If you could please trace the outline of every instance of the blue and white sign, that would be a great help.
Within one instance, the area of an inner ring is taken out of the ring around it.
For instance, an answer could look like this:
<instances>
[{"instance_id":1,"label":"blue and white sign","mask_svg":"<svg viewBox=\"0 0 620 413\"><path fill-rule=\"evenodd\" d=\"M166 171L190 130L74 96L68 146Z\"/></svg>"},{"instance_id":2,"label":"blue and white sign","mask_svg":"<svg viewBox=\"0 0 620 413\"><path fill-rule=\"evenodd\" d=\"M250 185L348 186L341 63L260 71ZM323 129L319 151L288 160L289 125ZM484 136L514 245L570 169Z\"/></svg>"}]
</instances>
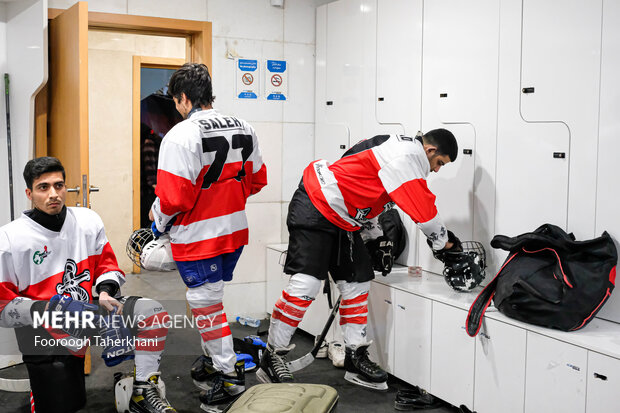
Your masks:
<instances>
[{"instance_id":1,"label":"blue and white sign","mask_svg":"<svg viewBox=\"0 0 620 413\"><path fill-rule=\"evenodd\" d=\"M282 101L287 100L288 94L288 81L287 62L279 60L266 60L266 69L265 94L267 100L277 100Z\"/></svg>"},{"instance_id":2,"label":"blue and white sign","mask_svg":"<svg viewBox=\"0 0 620 413\"><path fill-rule=\"evenodd\" d=\"M260 93L260 81L258 60L254 59L238 59L236 70L236 96L240 99L257 99Z\"/></svg>"}]
</instances>

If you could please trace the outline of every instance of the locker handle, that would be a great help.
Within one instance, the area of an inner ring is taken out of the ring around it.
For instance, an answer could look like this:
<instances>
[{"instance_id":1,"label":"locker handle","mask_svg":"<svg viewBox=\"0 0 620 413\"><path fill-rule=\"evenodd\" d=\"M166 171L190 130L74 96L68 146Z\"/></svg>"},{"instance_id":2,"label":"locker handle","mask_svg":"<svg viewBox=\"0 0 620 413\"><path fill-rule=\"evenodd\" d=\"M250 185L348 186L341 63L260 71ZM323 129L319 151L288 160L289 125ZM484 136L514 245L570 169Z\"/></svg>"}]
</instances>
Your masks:
<instances>
[{"instance_id":1,"label":"locker handle","mask_svg":"<svg viewBox=\"0 0 620 413\"><path fill-rule=\"evenodd\" d=\"M389 300L385 299L384 300L386 303L391 305L393 303Z\"/></svg>"},{"instance_id":2,"label":"locker handle","mask_svg":"<svg viewBox=\"0 0 620 413\"><path fill-rule=\"evenodd\" d=\"M467 155L471 155L473 154L473 150L471 149L463 149L463 154Z\"/></svg>"},{"instance_id":3,"label":"locker handle","mask_svg":"<svg viewBox=\"0 0 620 413\"><path fill-rule=\"evenodd\" d=\"M553 154L553 158L561 159L565 159L566 157L566 156L565 152L554 152Z\"/></svg>"},{"instance_id":4,"label":"locker handle","mask_svg":"<svg viewBox=\"0 0 620 413\"><path fill-rule=\"evenodd\" d=\"M378 101L383 102L384 101L384 97L378 97Z\"/></svg>"},{"instance_id":5,"label":"locker handle","mask_svg":"<svg viewBox=\"0 0 620 413\"><path fill-rule=\"evenodd\" d=\"M342 149L346 149L346 146L344 145L339 145L339 148Z\"/></svg>"},{"instance_id":6,"label":"locker handle","mask_svg":"<svg viewBox=\"0 0 620 413\"><path fill-rule=\"evenodd\" d=\"M604 381L608 380L607 379L607 376L600 374L599 374L595 372L594 375L595 378L600 379Z\"/></svg>"},{"instance_id":7,"label":"locker handle","mask_svg":"<svg viewBox=\"0 0 620 413\"><path fill-rule=\"evenodd\" d=\"M399 304L398 306L397 304L398 307L404 310L405 310L407 309L403 306Z\"/></svg>"},{"instance_id":8,"label":"locker handle","mask_svg":"<svg viewBox=\"0 0 620 413\"><path fill-rule=\"evenodd\" d=\"M328 101L327 100L326 105L333 105L333 101Z\"/></svg>"},{"instance_id":9,"label":"locker handle","mask_svg":"<svg viewBox=\"0 0 620 413\"><path fill-rule=\"evenodd\" d=\"M522 91L525 94L533 93L535 92L535 88L533 87L525 87L527 88L523 88Z\"/></svg>"},{"instance_id":10,"label":"locker handle","mask_svg":"<svg viewBox=\"0 0 620 413\"><path fill-rule=\"evenodd\" d=\"M448 94L446 93L440 93L440 98L447 98L448 96Z\"/></svg>"}]
</instances>

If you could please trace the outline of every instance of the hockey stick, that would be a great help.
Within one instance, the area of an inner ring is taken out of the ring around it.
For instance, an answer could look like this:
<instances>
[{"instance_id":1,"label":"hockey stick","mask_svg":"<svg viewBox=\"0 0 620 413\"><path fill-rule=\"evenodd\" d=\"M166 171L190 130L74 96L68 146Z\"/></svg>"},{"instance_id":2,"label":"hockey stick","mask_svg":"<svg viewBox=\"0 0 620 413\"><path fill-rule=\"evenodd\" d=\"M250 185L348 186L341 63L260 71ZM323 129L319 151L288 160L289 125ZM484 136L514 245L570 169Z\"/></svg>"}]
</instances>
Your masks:
<instances>
[{"instance_id":1,"label":"hockey stick","mask_svg":"<svg viewBox=\"0 0 620 413\"><path fill-rule=\"evenodd\" d=\"M12 159L11 137L10 122L10 111L9 88L9 73L4 73L5 88L6 110L7 145L8 166L9 178L9 192L10 214L10 219L13 220L14 219L13 182Z\"/></svg>"},{"instance_id":2,"label":"hockey stick","mask_svg":"<svg viewBox=\"0 0 620 413\"><path fill-rule=\"evenodd\" d=\"M291 361L287 363L290 372L294 372L302 369L306 367L312 363L315 359L318 352L329 330L339 308L341 300L341 295L339 297L334 305L326 323L312 350L308 353L300 358Z\"/></svg>"}]
</instances>

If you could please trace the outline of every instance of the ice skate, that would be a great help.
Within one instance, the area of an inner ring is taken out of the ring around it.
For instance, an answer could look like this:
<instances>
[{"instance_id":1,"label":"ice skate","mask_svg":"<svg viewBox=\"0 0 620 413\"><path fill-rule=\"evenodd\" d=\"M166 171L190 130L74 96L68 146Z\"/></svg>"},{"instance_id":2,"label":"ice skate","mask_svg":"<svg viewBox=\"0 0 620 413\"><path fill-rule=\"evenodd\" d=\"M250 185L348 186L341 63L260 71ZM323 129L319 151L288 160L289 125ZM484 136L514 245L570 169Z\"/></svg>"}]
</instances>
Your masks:
<instances>
[{"instance_id":1,"label":"ice skate","mask_svg":"<svg viewBox=\"0 0 620 413\"><path fill-rule=\"evenodd\" d=\"M147 381L134 381L133 388L133 393L129 405L129 411L133 413L171 413L176 411L160 392L158 384L160 372L157 372L150 375Z\"/></svg>"},{"instance_id":2,"label":"ice skate","mask_svg":"<svg viewBox=\"0 0 620 413\"><path fill-rule=\"evenodd\" d=\"M213 365L211 357L205 355L201 355L196 359L192 365L191 370L191 376L195 385L199 388L203 390L208 390L212 388L211 383L218 373L221 373Z\"/></svg>"},{"instance_id":3,"label":"ice skate","mask_svg":"<svg viewBox=\"0 0 620 413\"><path fill-rule=\"evenodd\" d=\"M201 393L199 397L202 404L201 407L203 410L207 410L207 406L229 403L236 399L239 395L245 391L245 374L244 361L240 360L235 363L235 373L225 374L218 371L212 381L212 388Z\"/></svg>"},{"instance_id":4,"label":"ice skate","mask_svg":"<svg viewBox=\"0 0 620 413\"><path fill-rule=\"evenodd\" d=\"M370 343L358 345L356 348L350 347L345 347L345 356L344 367L346 371L345 376L345 380L361 386L377 390L388 390L387 382L388 374L375 363L368 358L368 347Z\"/></svg>"},{"instance_id":5,"label":"ice skate","mask_svg":"<svg viewBox=\"0 0 620 413\"><path fill-rule=\"evenodd\" d=\"M294 380L293 376L289 370L286 359L286 354L296 346L293 343L286 347L277 349L272 348L271 345L267 344L267 351L265 351L261 359L260 366L256 373L257 378L263 383L282 383L293 382Z\"/></svg>"}]
</instances>

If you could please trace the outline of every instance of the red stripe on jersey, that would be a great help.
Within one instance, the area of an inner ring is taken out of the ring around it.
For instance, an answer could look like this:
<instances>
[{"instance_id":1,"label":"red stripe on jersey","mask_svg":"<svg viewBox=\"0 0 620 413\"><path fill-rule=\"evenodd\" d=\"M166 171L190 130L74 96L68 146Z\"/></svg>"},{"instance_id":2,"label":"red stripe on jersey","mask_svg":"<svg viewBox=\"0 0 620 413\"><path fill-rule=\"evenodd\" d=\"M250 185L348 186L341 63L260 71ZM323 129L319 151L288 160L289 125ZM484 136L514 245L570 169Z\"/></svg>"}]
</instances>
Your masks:
<instances>
[{"instance_id":1,"label":"red stripe on jersey","mask_svg":"<svg viewBox=\"0 0 620 413\"><path fill-rule=\"evenodd\" d=\"M286 303L281 300L278 300L275 305L274 307L280 310L281 310L281 312L291 316L299 318L303 318L304 315L306 311L305 309L301 310L297 308L290 305L286 305Z\"/></svg>"},{"instance_id":2,"label":"red stripe on jersey","mask_svg":"<svg viewBox=\"0 0 620 413\"><path fill-rule=\"evenodd\" d=\"M103 248L100 255L91 256L91 260L94 256L95 261L94 265L95 271L95 280L102 274L113 271L119 271L124 277L124 273L120 269L115 255L111 246L108 241Z\"/></svg>"},{"instance_id":3,"label":"red stripe on jersey","mask_svg":"<svg viewBox=\"0 0 620 413\"><path fill-rule=\"evenodd\" d=\"M359 317L341 317L340 320L340 325L349 324L367 324L367 316L361 316Z\"/></svg>"},{"instance_id":4,"label":"red stripe on jersey","mask_svg":"<svg viewBox=\"0 0 620 413\"><path fill-rule=\"evenodd\" d=\"M333 224L346 231L354 231L360 228L358 226L354 226L350 224L338 215L330 206L323 192L313 167L314 162L303 171L303 182L307 193L313 205L318 209L321 214Z\"/></svg>"},{"instance_id":5,"label":"red stripe on jersey","mask_svg":"<svg viewBox=\"0 0 620 413\"><path fill-rule=\"evenodd\" d=\"M297 327L300 322L299 320L294 320L283 315L279 310L275 309L274 309L272 314L272 318L276 320L279 320L286 324L287 324L293 327Z\"/></svg>"},{"instance_id":6,"label":"red stripe on jersey","mask_svg":"<svg viewBox=\"0 0 620 413\"><path fill-rule=\"evenodd\" d=\"M368 293L365 293L351 299L343 299L341 302L341 306L363 303L367 301L368 297Z\"/></svg>"},{"instance_id":7,"label":"red stripe on jersey","mask_svg":"<svg viewBox=\"0 0 620 413\"><path fill-rule=\"evenodd\" d=\"M227 336L231 335L231 331L229 327L230 326L224 326L226 327L215 329L216 330L207 331L200 333L200 334L203 339L203 341L208 341L220 339Z\"/></svg>"},{"instance_id":8,"label":"red stripe on jersey","mask_svg":"<svg viewBox=\"0 0 620 413\"><path fill-rule=\"evenodd\" d=\"M244 210L246 203L247 195L242 183L230 178L229 180L214 183L209 189L203 189L197 199L194 207L189 211L178 215L174 225L187 225L207 219L231 214L231 213Z\"/></svg>"},{"instance_id":9,"label":"red stripe on jersey","mask_svg":"<svg viewBox=\"0 0 620 413\"><path fill-rule=\"evenodd\" d=\"M177 261L192 261L214 257L221 254L233 252L243 245L248 245L248 228L230 234L201 241L194 242L189 244L177 244L171 243L171 247L174 259Z\"/></svg>"},{"instance_id":10,"label":"red stripe on jersey","mask_svg":"<svg viewBox=\"0 0 620 413\"><path fill-rule=\"evenodd\" d=\"M424 223L434 218L437 214L437 209L435 205L435 195L429 190L425 179L415 179L404 183L389 194L395 203L417 223L421 222Z\"/></svg>"},{"instance_id":11,"label":"red stripe on jersey","mask_svg":"<svg viewBox=\"0 0 620 413\"><path fill-rule=\"evenodd\" d=\"M302 307L306 308L307 307L312 303L312 300L306 300L302 298L292 296L285 291L282 291L282 295L285 300L289 303Z\"/></svg>"},{"instance_id":12,"label":"red stripe on jersey","mask_svg":"<svg viewBox=\"0 0 620 413\"><path fill-rule=\"evenodd\" d=\"M14 284L10 282L0 282L0 312L2 312L5 306L11 301L18 296L18 287Z\"/></svg>"},{"instance_id":13,"label":"red stripe on jersey","mask_svg":"<svg viewBox=\"0 0 620 413\"><path fill-rule=\"evenodd\" d=\"M157 176L157 185L155 191L160 200L160 206L163 213L167 215L172 215L179 211L186 211L192 208L199 192L202 181L202 177L207 169L202 170L197 181L201 184L194 185L190 180L173 174L162 169L158 169ZM167 188L164 192L159 188Z\"/></svg>"},{"instance_id":14,"label":"red stripe on jersey","mask_svg":"<svg viewBox=\"0 0 620 413\"><path fill-rule=\"evenodd\" d=\"M265 164L264 163L256 173L252 173L252 162L248 162L246 165L246 171L247 173L244 179L244 184L247 188L249 185L249 195L253 195L259 192L263 187L267 185L267 173ZM249 172L248 169L248 164L250 164Z\"/></svg>"},{"instance_id":15,"label":"red stripe on jersey","mask_svg":"<svg viewBox=\"0 0 620 413\"><path fill-rule=\"evenodd\" d=\"M339 310L341 315L345 316L348 315L363 314L368 312L368 308L367 305L360 305L360 306L345 308L340 307Z\"/></svg>"}]
</instances>

